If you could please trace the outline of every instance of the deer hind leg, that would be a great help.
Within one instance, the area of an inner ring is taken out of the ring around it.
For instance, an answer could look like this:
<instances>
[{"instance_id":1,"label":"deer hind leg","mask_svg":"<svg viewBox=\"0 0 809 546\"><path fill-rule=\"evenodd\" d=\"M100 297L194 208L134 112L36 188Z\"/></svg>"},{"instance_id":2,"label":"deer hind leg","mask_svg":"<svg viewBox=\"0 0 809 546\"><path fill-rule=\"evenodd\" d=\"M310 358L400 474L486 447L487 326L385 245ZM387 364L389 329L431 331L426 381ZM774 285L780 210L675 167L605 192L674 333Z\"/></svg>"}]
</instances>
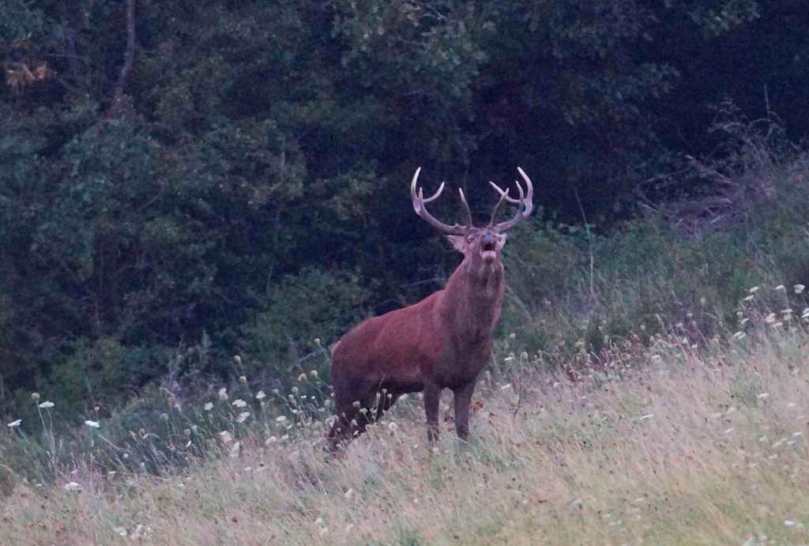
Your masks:
<instances>
[{"instance_id":1,"label":"deer hind leg","mask_svg":"<svg viewBox=\"0 0 809 546\"><path fill-rule=\"evenodd\" d=\"M439 434L439 429L438 420L441 389L436 385L427 384L424 388L424 402L427 425L427 431L428 443L433 444L438 440Z\"/></svg>"},{"instance_id":2,"label":"deer hind leg","mask_svg":"<svg viewBox=\"0 0 809 546\"><path fill-rule=\"evenodd\" d=\"M475 387L475 382L473 381L454 390L454 401L455 425L457 436L463 440L467 440L469 433L469 418L471 398Z\"/></svg>"}]
</instances>

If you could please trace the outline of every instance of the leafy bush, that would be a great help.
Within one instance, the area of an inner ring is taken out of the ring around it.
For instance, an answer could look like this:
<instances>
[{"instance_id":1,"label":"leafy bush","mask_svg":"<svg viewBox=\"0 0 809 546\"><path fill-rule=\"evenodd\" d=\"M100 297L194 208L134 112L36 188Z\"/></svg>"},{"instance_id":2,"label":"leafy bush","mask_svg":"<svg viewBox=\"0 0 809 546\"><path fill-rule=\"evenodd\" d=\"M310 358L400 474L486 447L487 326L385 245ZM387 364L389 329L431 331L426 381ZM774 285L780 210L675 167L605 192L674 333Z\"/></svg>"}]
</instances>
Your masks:
<instances>
[{"instance_id":1,"label":"leafy bush","mask_svg":"<svg viewBox=\"0 0 809 546\"><path fill-rule=\"evenodd\" d=\"M726 151L718 160L692 161L695 168L677 182L699 183L702 177L723 177L724 184L707 186L684 201L665 202L608 235L589 229L547 225L509 244L506 258L510 287L503 324L507 332L516 332L527 350L544 354L549 365L569 366L580 353L597 359L602 351L635 335L647 342L656 334L675 332L697 343L738 331L742 309L749 304L753 287L757 304L768 313L790 308L797 314L808 302L801 287L809 283L809 248L805 243L809 198L805 190L809 175L809 154L785 142L776 119L749 121L737 117L735 121L724 119L715 127L726 132ZM710 208L721 196L723 207ZM690 216L686 211L700 210L699 216Z\"/></svg>"},{"instance_id":2,"label":"leafy bush","mask_svg":"<svg viewBox=\"0 0 809 546\"><path fill-rule=\"evenodd\" d=\"M244 353L249 356L247 373L261 384L279 388L286 386L300 374L308 374L312 369L325 376L328 372L329 359L326 344L343 333L364 314L364 307L369 291L360 285L359 279L354 276L328 273L311 267L294 276L288 276L273 288L267 299L266 310L257 314L255 318L244 330Z\"/></svg>"}]
</instances>

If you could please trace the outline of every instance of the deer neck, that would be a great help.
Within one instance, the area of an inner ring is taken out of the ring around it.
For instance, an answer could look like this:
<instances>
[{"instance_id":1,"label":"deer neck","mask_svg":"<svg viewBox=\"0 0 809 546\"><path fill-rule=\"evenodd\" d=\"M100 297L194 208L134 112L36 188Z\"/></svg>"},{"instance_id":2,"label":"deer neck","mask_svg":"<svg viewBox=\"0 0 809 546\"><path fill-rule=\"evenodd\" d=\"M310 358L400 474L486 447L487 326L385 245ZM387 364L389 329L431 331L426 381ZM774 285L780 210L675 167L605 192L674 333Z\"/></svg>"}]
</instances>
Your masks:
<instances>
[{"instance_id":1,"label":"deer neck","mask_svg":"<svg viewBox=\"0 0 809 546\"><path fill-rule=\"evenodd\" d=\"M500 316L503 294L503 265L498 261L484 265L465 259L448 280L444 293L446 315L454 326L453 330L459 339L471 342L477 342L489 339Z\"/></svg>"}]
</instances>

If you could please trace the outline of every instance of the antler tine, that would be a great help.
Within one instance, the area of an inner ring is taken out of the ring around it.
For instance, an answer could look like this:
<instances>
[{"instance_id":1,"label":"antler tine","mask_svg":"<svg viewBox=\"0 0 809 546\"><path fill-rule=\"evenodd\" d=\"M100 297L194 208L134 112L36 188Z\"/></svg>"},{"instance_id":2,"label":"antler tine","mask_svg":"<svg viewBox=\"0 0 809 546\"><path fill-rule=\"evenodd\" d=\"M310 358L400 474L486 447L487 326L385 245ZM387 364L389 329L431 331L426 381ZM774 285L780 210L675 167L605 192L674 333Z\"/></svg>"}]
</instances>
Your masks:
<instances>
[{"instance_id":1,"label":"antler tine","mask_svg":"<svg viewBox=\"0 0 809 546\"><path fill-rule=\"evenodd\" d=\"M519 199L507 198L510 203L519 204L520 206L512 219L498 224L494 226L495 230L501 232L509 230L522 220L528 217L531 213L533 209L533 185L530 179L520 167L516 168L526 184L526 190L524 191L519 181L515 181L519 195ZM503 195L502 190L495 185L501 193L501 200Z\"/></svg>"},{"instance_id":2,"label":"antler tine","mask_svg":"<svg viewBox=\"0 0 809 546\"><path fill-rule=\"evenodd\" d=\"M513 204L518 204L522 201L519 199L510 197L510 190L504 190L498 186L498 185L491 181L488 183L501 195L506 194L505 199L509 202ZM522 190L518 181L515 180L516 185L517 185L521 192Z\"/></svg>"},{"instance_id":3,"label":"antler tine","mask_svg":"<svg viewBox=\"0 0 809 546\"><path fill-rule=\"evenodd\" d=\"M443 182L434 195L426 199L423 197L423 188L416 186L421 169L419 166L416 170L412 180L410 190L412 203L414 210L418 216L440 231L450 234L461 235L465 234L467 230L467 226L460 226L456 224L451 226L443 223L431 215L426 209L425 204L435 200L439 197L443 190L445 185Z\"/></svg>"},{"instance_id":4,"label":"antler tine","mask_svg":"<svg viewBox=\"0 0 809 546\"><path fill-rule=\"evenodd\" d=\"M461 201L464 206L467 219L467 225L471 228L473 225L473 220L471 211L462 188L458 187L459 192Z\"/></svg>"},{"instance_id":5,"label":"antler tine","mask_svg":"<svg viewBox=\"0 0 809 546\"><path fill-rule=\"evenodd\" d=\"M526 183L527 191L526 199L530 201L531 208L533 208L533 185L531 180L522 168L518 166L517 169L519 173L523 179Z\"/></svg>"},{"instance_id":6,"label":"antler tine","mask_svg":"<svg viewBox=\"0 0 809 546\"><path fill-rule=\"evenodd\" d=\"M500 198L493 209L491 216L490 221L488 225L489 227L493 226L495 220L500 207L505 200L514 201L509 195L509 190L503 190L492 181L488 181L499 194L500 194Z\"/></svg>"},{"instance_id":7,"label":"antler tine","mask_svg":"<svg viewBox=\"0 0 809 546\"><path fill-rule=\"evenodd\" d=\"M443 191L446 183L442 181L438 189L434 195L426 199L423 199L423 188L419 188L419 194L422 199L422 202L426 204L435 200L440 196Z\"/></svg>"}]
</instances>

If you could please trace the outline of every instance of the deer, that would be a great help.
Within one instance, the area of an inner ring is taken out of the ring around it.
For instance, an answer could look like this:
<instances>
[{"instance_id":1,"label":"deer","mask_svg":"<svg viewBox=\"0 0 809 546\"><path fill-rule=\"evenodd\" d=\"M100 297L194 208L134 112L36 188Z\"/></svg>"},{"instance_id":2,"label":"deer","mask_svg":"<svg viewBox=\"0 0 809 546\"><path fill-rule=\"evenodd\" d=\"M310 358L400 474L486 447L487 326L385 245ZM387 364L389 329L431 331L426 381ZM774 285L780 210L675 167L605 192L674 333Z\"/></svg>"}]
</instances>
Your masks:
<instances>
[{"instance_id":1,"label":"deer","mask_svg":"<svg viewBox=\"0 0 809 546\"><path fill-rule=\"evenodd\" d=\"M440 197L445 187L444 181L432 196L425 198L422 186L418 186L420 167L415 171L410 187L410 196L415 214L447 237L453 248L463 254L463 259L441 289L414 304L365 320L343 335L331 348L331 379L335 409L334 421L327 435L329 449L334 452L365 431L368 425L378 419L404 394L422 391L427 424L427 443L434 446L439 436L438 416L442 390L449 389L454 393L454 420L456 435L463 441L468 441L470 404L478 377L491 358L494 330L500 318L504 292L504 270L501 255L509 230L529 216L533 209L533 184L521 167L516 168L526 185L525 189L515 180L518 197L489 181L499 196L487 225L476 228L463 190L459 188L460 200L465 210L466 223L447 225L433 216L425 206ZM495 224L498 212L504 202L518 206L510 219Z\"/></svg>"}]
</instances>

